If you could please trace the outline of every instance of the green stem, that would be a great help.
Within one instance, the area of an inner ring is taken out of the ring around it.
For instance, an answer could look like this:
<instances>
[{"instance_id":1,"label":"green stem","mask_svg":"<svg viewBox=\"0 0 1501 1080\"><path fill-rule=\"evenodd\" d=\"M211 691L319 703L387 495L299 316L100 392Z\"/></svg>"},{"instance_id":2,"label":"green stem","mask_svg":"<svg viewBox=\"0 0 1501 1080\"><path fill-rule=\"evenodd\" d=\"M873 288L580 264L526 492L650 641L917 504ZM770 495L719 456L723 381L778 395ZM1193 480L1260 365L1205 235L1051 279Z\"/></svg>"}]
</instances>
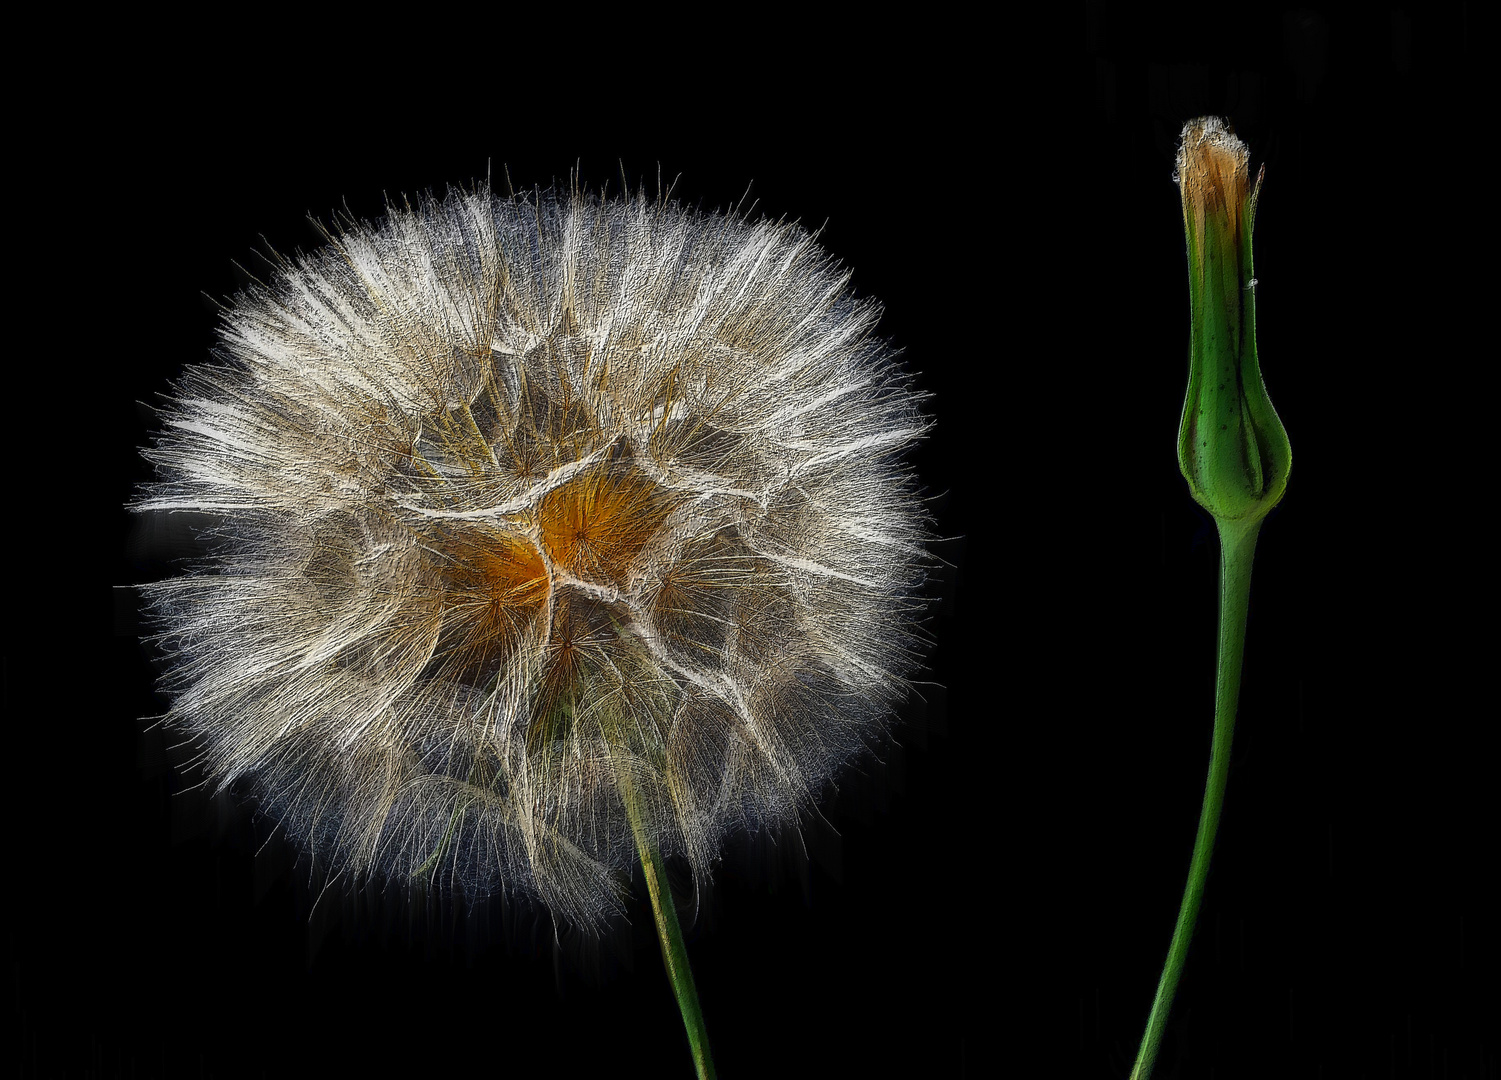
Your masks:
<instances>
[{"instance_id":1,"label":"green stem","mask_svg":"<svg viewBox=\"0 0 1501 1080\"><path fill-rule=\"evenodd\" d=\"M681 929L668 884L665 867L660 852L645 832L636 795L627 782L624 801L648 888L665 965L682 1015L699 1080L714 1080L715 1073L710 1054L706 1028L702 1015Z\"/></svg>"},{"instance_id":2,"label":"green stem","mask_svg":"<svg viewBox=\"0 0 1501 1080\"><path fill-rule=\"evenodd\" d=\"M1249 524L1217 518L1221 544L1219 622L1215 714L1210 765L1189 874L1171 943L1131 1079L1149 1080L1184 965L1204 891L1228 777L1231 745L1240 687L1252 566L1257 535L1262 522L1259 518Z\"/></svg>"}]
</instances>

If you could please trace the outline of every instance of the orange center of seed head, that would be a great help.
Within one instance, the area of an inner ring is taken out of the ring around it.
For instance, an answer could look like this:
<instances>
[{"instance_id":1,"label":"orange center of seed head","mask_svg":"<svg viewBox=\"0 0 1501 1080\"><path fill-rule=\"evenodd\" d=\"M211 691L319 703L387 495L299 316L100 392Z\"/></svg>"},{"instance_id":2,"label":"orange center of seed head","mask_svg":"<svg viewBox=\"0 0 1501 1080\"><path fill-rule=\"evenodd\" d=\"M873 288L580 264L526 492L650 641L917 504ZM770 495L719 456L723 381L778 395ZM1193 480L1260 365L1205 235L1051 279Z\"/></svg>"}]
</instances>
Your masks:
<instances>
[{"instance_id":1,"label":"orange center of seed head","mask_svg":"<svg viewBox=\"0 0 1501 1080\"><path fill-rule=\"evenodd\" d=\"M484 682L516 648L531 621L543 610L549 587L547 569L540 554L525 538L492 528L470 526L443 537L441 549L448 559L443 568L446 580L444 632L440 650L451 670L463 680Z\"/></svg>"},{"instance_id":2,"label":"orange center of seed head","mask_svg":"<svg viewBox=\"0 0 1501 1080\"><path fill-rule=\"evenodd\" d=\"M443 623L437 655L447 675L470 685L486 686L497 676L545 610L553 583L548 568L593 584L622 587L640 553L662 525L672 503L665 489L626 463L611 462L591 468L546 494L537 515L542 552L524 534L477 522L449 523L426 535L426 549L436 557L443 579ZM554 614L553 631L560 640L565 660L575 636L589 633L588 611L577 610L564 593ZM561 663L559 677L567 676L568 663Z\"/></svg>"},{"instance_id":3,"label":"orange center of seed head","mask_svg":"<svg viewBox=\"0 0 1501 1080\"><path fill-rule=\"evenodd\" d=\"M1190 122L1184 128L1178 154L1177 167L1186 223L1196 237L1205 237L1205 218L1210 213L1225 213L1229 238L1238 238L1241 212L1248 195L1248 149L1219 118L1210 117Z\"/></svg>"},{"instance_id":4,"label":"orange center of seed head","mask_svg":"<svg viewBox=\"0 0 1501 1080\"><path fill-rule=\"evenodd\" d=\"M633 562L660 527L671 507L665 492L656 483L628 465L610 464L589 470L546 495L540 507L540 536L554 565L579 579L618 587L624 584Z\"/></svg>"}]
</instances>

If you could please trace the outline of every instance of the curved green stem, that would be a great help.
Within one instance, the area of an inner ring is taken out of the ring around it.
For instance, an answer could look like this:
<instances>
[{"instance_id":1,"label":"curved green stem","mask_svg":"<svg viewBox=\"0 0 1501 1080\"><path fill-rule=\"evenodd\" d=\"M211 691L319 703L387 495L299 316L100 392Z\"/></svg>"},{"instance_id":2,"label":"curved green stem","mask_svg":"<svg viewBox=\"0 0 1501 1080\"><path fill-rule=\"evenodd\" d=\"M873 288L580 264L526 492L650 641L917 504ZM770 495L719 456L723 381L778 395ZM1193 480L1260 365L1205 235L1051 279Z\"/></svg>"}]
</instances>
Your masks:
<instances>
[{"instance_id":1,"label":"curved green stem","mask_svg":"<svg viewBox=\"0 0 1501 1080\"><path fill-rule=\"evenodd\" d=\"M1168 954L1130 1080L1149 1080L1183 968L1202 899L1225 792L1242 669L1251 575L1255 546L1261 519L1248 523L1217 518L1221 544L1219 624L1214 728L1208 777L1188 878Z\"/></svg>"},{"instance_id":2,"label":"curved green stem","mask_svg":"<svg viewBox=\"0 0 1501 1080\"><path fill-rule=\"evenodd\" d=\"M679 921L677 917L660 851L645 833L634 791L626 790L624 800L648 888L665 965L682 1015L699 1080L714 1080L715 1073L710 1054L707 1035Z\"/></svg>"}]
</instances>

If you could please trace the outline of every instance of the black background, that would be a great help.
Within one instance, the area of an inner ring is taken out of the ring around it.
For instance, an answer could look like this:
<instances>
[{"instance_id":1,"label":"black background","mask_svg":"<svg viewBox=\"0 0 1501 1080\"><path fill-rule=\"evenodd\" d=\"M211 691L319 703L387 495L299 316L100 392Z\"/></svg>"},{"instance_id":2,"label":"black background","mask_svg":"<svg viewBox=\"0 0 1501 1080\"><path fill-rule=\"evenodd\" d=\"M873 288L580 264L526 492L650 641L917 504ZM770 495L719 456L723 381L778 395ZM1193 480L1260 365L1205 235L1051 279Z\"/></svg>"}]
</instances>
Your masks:
<instances>
[{"instance_id":1,"label":"black background","mask_svg":"<svg viewBox=\"0 0 1501 1080\"><path fill-rule=\"evenodd\" d=\"M180 26L97 25L87 53L64 53L23 117L18 249L30 271L12 313L19 384L8 537L14 580L4 683L13 742L8 926L16 1021L8 1056L22 1076L266 1076L470 1068L500 1075L688 1075L687 1048L639 886L630 928L589 956L532 913L318 893L306 864L245 807L193 791L149 717L162 711L128 585L169 573L160 536L119 509L149 472L137 456L157 393L213 343L215 306L263 268L254 251L311 248L335 209L376 217L386 198L476 181L542 186L578 167L586 184L665 186L706 210L759 199L757 212L807 223L887 308L883 329L919 372L939 425L917 456L942 534L931 674L887 754L844 784L798 841L745 841L727 854L688 945L721 1076L1127 1076L1161 966L1192 846L1210 734L1217 541L1176 471L1188 318L1173 147L1186 118L1225 114L1267 169L1256 234L1262 368L1295 450L1290 491L1261 534L1234 762L1213 872L1157 1077L1496 1077L1492 827L1478 820L1493 798L1480 743L1495 714L1469 697L1489 604L1475 501L1451 493L1486 409L1471 334L1493 306L1467 278L1492 197L1469 116L1478 44L1465 7L1263 10L1148 17L1092 3L1049 25L942 22L645 26L631 14L380 24L325 35L300 25L226 25L183 45Z\"/></svg>"}]
</instances>

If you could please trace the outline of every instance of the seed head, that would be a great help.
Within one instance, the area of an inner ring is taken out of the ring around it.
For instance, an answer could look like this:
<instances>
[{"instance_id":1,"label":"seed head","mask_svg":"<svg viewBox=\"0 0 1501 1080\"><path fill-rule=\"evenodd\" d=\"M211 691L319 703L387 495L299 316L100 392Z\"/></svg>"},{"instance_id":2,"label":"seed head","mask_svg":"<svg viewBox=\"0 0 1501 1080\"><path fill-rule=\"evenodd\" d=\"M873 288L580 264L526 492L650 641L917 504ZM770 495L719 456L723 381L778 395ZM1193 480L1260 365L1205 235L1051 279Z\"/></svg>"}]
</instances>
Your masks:
<instances>
[{"instance_id":1,"label":"seed head","mask_svg":"<svg viewBox=\"0 0 1501 1080\"><path fill-rule=\"evenodd\" d=\"M801 228L687 210L675 204L546 192L505 201L479 191L394 209L377 225L351 223L238 298L226 314L214 362L186 369L148 456L159 472L134 509L217 515L215 554L187 574L147 586L148 604L168 656L169 722L192 737L203 772L221 789L243 781L303 844L350 876L455 883L471 896L505 889L542 900L563 921L596 928L616 910L636 849L624 802L631 799L651 842L706 873L730 831L791 825L839 769L879 738L917 663L928 522L903 455L928 428L918 395L875 330L879 305L851 295L849 279Z\"/></svg>"}]
</instances>

